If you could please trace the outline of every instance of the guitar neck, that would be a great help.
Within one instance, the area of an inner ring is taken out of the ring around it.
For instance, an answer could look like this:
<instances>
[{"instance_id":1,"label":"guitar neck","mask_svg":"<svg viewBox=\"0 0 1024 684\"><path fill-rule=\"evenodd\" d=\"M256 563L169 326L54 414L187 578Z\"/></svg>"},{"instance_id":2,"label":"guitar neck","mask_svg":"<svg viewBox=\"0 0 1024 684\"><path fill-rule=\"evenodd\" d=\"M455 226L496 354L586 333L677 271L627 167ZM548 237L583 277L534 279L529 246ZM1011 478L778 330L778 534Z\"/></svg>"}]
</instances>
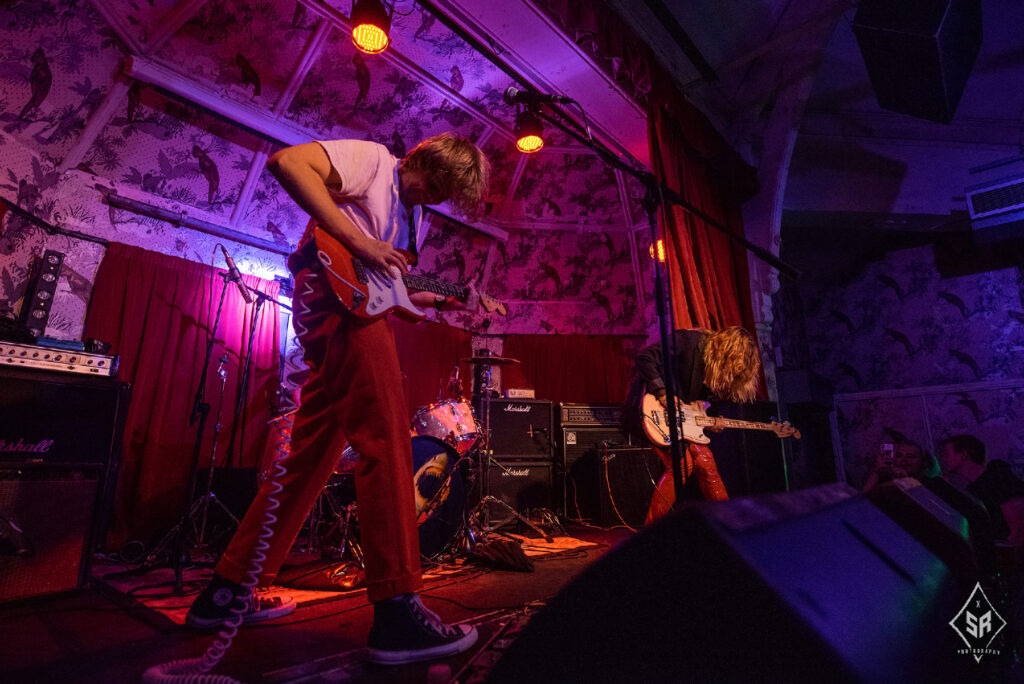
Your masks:
<instances>
[{"instance_id":1,"label":"guitar neck","mask_svg":"<svg viewBox=\"0 0 1024 684\"><path fill-rule=\"evenodd\" d=\"M772 424L725 418L717 418L706 416L698 416L694 418L696 424L702 426L712 426L717 425L730 428L747 429L775 431L775 427Z\"/></svg>"},{"instance_id":2,"label":"guitar neck","mask_svg":"<svg viewBox=\"0 0 1024 684\"><path fill-rule=\"evenodd\" d=\"M464 286L437 280L425 276L410 274L406 273L403 277L403 281L407 288L418 291L425 291L449 297L453 297L464 301L468 295L468 288Z\"/></svg>"}]
</instances>

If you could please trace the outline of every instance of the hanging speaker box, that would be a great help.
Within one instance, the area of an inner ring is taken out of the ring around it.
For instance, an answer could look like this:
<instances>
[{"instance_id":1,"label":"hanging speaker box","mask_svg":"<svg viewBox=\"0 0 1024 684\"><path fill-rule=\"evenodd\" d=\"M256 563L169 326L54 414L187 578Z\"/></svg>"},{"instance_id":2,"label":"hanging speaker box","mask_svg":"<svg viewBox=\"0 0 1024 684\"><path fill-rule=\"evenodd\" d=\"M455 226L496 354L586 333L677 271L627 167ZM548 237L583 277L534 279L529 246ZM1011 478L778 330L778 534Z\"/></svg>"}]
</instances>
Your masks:
<instances>
[{"instance_id":1,"label":"hanging speaker box","mask_svg":"<svg viewBox=\"0 0 1024 684\"><path fill-rule=\"evenodd\" d=\"M864 60L879 106L885 109L936 122L949 123L953 118L980 47L982 38L981 5L980 0L908 0L901 2L890 0L862 0L853 21L853 30Z\"/></svg>"}]
</instances>

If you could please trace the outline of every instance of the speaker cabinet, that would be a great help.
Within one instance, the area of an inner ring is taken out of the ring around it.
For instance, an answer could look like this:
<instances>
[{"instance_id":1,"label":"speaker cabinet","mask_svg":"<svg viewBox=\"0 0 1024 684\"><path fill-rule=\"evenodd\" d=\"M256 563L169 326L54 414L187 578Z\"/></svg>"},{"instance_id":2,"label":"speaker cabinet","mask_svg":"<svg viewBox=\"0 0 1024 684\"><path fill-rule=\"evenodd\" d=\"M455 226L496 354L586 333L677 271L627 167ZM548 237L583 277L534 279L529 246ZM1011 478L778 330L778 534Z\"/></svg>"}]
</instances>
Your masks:
<instances>
[{"instance_id":1,"label":"speaker cabinet","mask_svg":"<svg viewBox=\"0 0 1024 684\"><path fill-rule=\"evenodd\" d=\"M594 463L598 498L596 524L603 527L622 525L637 528L643 526L656 484L665 467L651 448L631 447L605 449Z\"/></svg>"},{"instance_id":2,"label":"speaker cabinet","mask_svg":"<svg viewBox=\"0 0 1024 684\"><path fill-rule=\"evenodd\" d=\"M602 450L608 447L630 446L630 439L619 426L585 426L563 425L561 432L561 447L557 465L556 479L559 498L558 511L565 518L579 520L592 519L597 516L598 496L596 473L596 463Z\"/></svg>"},{"instance_id":3,"label":"speaker cabinet","mask_svg":"<svg viewBox=\"0 0 1024 684\"><path fill-rule=\"evenodd\" d=\"M119 468L124 424L130 396L130 385L111 378L0 367L0 467L31 465L53 467L59 469L80 468L97 474L95 485L99 491L92 538L101 544L105 536Z\"/></svg>"},{"instance_id":4,"label":"speaker cabinet","mask_svg":"<svg viewBox=\"0 0 1024 684\"><path fill-rule=\"evenodd\" d=\"M495 398L490 401L489 410L491 434L491 442L490 447L492 454L501 459L548 460L553 459L553 410L551 401L532 399L501 399ZM478 398L473 401L477 419L483 426L488 408L483 398Z\"/></svg>"},{"instance_id":5,"label":"speaker cabinet","mask_svg":"<svg viewBox=\"0 0 1024 684\"><path fill-rule=\"evenodd\" d=\"M553 506L552 487L552 463L547 461L495 460L488 467L487 490L489 494L521 514L527 515L529 511L542 508L549 509ZM491 523L502 523L514 517L511 512L501 505L490 505L488 509Z\"/></svg>"},{"instance_id":6,"label":"speaker cabinet","mask_svg":"<svg viewBox=\"0 0 1024 684\"><path fill-rule=\"evenodd\" d=\"M885 109L940 123L949 123L953 117L981 45L982 35L981 4L980 0L861 0L852 26L879 104Z\"/></svg>"},{"instance_id":7,"label":"speaker cabinet","mask_svg":"<svg viewBox=\"0 0 1024 684\"><path fill-rule=\"evenodd\" d=\"M87 582L92 540L94 514L99 493L100 471L97 466L87 464L75 467L40 466L31 464L18 467L0 467L0 602L27 598L79 588Z\"/></svg>"},{"instance_id":8,"label":"speaker cabinet","mask_svg":"<svg viewBox=\"0 0 1024 684\"><path fill-rule=\"evenodd\" d=\"M956 657L966 667L977 665L972 658L956 655L959 638L949 624L968 599L958 591L948 568L912 536L848 486L835 487L696 505L669 515L612 550L580 574L533 617L493 669L487 682L688 681L766 681L807 682L956 681Z\"/></svg>"}]
</instances>

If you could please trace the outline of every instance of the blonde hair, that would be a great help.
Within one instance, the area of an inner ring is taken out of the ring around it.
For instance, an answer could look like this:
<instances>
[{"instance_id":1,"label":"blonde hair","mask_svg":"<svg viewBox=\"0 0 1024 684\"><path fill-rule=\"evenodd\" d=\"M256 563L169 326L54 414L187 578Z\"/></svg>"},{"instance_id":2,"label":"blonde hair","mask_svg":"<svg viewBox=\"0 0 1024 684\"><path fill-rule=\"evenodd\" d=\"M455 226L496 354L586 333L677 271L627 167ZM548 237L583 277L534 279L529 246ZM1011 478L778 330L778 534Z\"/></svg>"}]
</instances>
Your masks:
<instances>
[{"instance_id":1,"label":"blonde hair","mask_svg":"<svg viewBox=\"0 0 1024 684\"><path fill-rule=\"evenodd\" d=\"M406 168L429 175L438 174L444 178L450 195L450 201L460 214L471 220L479 218L482 214L483 204L488 192L490 171L490 163L482 151L470 139L451 133L442 133L423 140L410 151L402 161Z\"/></svg>"},{"instance_id":2,"label":"blonde hair","mask_svg":"<svg viewBox=\"0 0 1024 684\"><path fill-rule=\"evenodd\" d=\"M705 365L705 384L711 389L715 396L737 402L751 402L756 398L761 366L757 344L749 332L737 325L706 334L701 355Z\"/></svg>"}]
</instances>

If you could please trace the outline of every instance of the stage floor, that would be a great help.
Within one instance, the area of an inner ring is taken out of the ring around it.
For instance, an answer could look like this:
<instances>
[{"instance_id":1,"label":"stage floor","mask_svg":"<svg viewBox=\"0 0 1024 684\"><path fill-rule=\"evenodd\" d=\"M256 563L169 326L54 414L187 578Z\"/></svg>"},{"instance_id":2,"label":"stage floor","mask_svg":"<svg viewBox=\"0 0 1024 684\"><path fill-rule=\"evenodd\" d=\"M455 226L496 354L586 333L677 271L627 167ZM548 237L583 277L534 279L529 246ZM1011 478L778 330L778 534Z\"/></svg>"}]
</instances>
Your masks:
<instances>
[{"instance_id":1,"label":"stage floor","mask_svg":"<svg viewBox=\"0 0 1024 684\"><path fill-rule=\"evenodd\" d=\"M343 591L314 591L284 587L280 591L294 596L300 606L290 617L241 628L222 661L211 672L248 683L329 682L480 682L503 648L532 615L582 570L634 533L629 530L573 526L550 548L536 552L533 572L497 569L459 556L425 574L424 603L449 621L476 624L481 635L476 647L460 656L424 664L382 668L366 662L365 643L373 612L362 589ZM53 682L101 683L142 681L147 670L171 661L200 657L217 638L217 634L198 632L182 627L183 617L194 596L211 572L208 566L183 568L181 592L175 592L174 570L158 566L139 576L123 573L124 567L97 557L91 567L92 580L87 588L0 604L0 680L7 684Z\"/></svg>"}]
</instances>

